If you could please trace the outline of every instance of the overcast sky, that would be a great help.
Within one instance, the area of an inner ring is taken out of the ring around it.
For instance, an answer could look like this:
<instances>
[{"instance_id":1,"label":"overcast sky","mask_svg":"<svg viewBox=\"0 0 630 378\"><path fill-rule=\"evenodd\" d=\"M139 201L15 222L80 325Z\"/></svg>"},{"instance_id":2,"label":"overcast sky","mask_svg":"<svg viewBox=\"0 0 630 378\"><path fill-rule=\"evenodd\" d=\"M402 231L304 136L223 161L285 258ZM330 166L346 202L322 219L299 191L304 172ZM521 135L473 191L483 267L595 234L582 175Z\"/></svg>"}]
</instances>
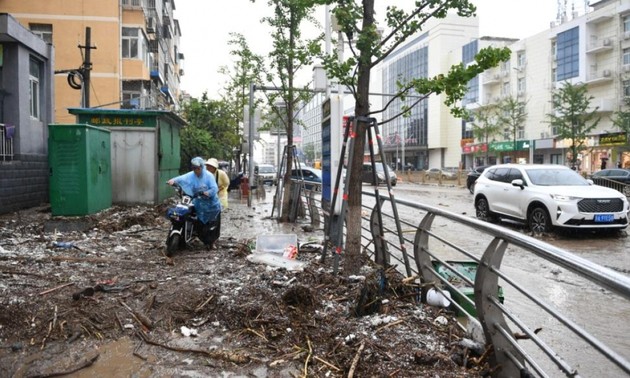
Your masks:
<instances>
[{"instance_id":1,"label":"overcast sky","mask_svg":"<svg viewBox=\"0 0 630 378\"><path fill-rule=\"evenodd\" d=\"M182 33L181 50L185 56L184 65L185 74L182 79L181 88L194 97L199 97L206 91L210 98L218 98L217 93L226 81L225 76L217 72L221 66L231 67L233 62L229 52L231 47L227 44L230 32L242 33L245 37L251 49L258 54L265 56L270 49L270 32L267 26L259 21L263 17L269 15L270 10L267 5L267 0L257 0L254 4L249 0L208 1L176 0L175 16L179 21ZM548 29L551 21L556 19L557 11L556 0L473 0L477 8L477 14L480 20L480 36L523 38ZM382 7L386 4L393 4L410 9L415 0L376 0L376 5ZM574 0L576 9L583 10L583 0ZM316 17L324 24L324 14L323 10L316 13ZM569 9L572 1L568 0Z\"/></svg>"}]
</instances>

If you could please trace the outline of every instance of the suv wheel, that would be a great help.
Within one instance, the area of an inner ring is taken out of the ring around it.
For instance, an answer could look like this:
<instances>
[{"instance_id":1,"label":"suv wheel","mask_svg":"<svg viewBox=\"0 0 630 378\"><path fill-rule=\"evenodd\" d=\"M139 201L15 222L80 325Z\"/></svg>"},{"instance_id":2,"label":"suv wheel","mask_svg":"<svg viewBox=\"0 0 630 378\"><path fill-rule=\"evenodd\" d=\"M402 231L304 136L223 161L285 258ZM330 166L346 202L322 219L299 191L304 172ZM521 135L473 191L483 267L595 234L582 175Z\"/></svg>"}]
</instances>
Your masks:
<instances>
[{"instance_id":1,"label":"suv wheel","mask_svg":"<svg viewBox=\"0 0 630 378\"><path fill-rule=\"evenodd\" d=\"M536 206L529 212L528 219L528 225L530 230L534 233L545 233L551 231L551 226L550 217L546 209L540 206Z\"/></svg>"},{"instance_id":2,"label":"suv wheel","mask_svg":"<svg viewBox=\"0 0 630 378\"><path fill-rule=\"evenodd\" d=\"M489 210L489 205L487 200L485 197L481 197L475 202L476 216L478 218L490 222L495 222L497 218L495 214Z\"/></svg>"}]
</instances>

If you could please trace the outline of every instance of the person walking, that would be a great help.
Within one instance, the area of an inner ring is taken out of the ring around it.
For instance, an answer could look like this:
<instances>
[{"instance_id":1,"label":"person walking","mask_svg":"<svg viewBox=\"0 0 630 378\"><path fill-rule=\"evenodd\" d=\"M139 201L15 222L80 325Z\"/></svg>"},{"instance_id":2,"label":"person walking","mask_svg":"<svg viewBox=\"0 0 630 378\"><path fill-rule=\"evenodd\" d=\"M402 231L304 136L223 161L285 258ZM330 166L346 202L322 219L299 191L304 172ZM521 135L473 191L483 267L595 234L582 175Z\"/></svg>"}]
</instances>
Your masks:
<instances>
[{"instance_id":1,"label":"person walking","mask_svg":"<svg viewBox=\"0 0 630 378\"><path fill-rule=\"evenodd\" d=\"M230 180L226 172L219 168L219 161L215 158L210 158L205 162L206 168L215 178L215 180L218 186L218 197L223 209L228 209L228 188L230 185Z\"/></svg>"},{"instance_id":2,"label":"person walking","mask_svg":"<svg viewBox=\"0 0 630 378\"><path fill-rule=\"evenodd\" d=\"M196 157L191 160L192 171L171 179L167 181L167 184L172 186L176 183L181 186L183 191L191 196L201 193L203 195L194 197L193 203L197 216L198 222L195 226L200 239L209 249L213 249L215 241L219 238L220 234L221 206L218 196L218 187L215 180L214 175L207 171L204 166L204 160L200 157Z\"/></svg>"}]
</instances>

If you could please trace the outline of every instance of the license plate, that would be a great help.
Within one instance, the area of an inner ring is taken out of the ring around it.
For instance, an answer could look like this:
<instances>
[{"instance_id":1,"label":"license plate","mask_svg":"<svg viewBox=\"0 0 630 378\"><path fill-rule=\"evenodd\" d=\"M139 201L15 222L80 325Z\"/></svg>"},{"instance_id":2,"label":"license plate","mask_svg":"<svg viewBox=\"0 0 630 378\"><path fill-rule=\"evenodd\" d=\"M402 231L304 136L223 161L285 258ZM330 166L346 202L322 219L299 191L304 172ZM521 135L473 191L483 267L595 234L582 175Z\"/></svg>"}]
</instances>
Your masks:
<instances>
[{"instance_id":1,"label":"license plate","mask_svg":"<svg viewBox=\"0 0 630 378\"><path fill-rule=\"evenodd\" d=\"M610 223L614 221L614 215L612 214L596 214L594 218L594 221L597 223Z\"/></svg>"}]
</instances>

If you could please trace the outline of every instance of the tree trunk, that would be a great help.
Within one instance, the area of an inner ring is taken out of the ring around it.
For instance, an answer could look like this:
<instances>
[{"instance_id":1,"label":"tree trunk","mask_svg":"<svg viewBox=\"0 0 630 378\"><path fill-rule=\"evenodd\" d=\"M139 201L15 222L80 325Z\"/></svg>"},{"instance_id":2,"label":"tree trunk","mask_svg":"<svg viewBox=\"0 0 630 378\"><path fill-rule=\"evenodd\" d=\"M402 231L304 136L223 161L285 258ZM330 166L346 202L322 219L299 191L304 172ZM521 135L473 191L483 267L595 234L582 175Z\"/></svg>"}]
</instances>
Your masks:
<instances>
[{"instance_id":1,"label":"tree trunk","mask_svg":"<svg viewBox=\"0 0 630 378\"><path fill-rule=\"evenodd\" d=\"M353 158L350 164L350 173L348 180L352 184L349 189L347 220L347 236L344 260L344 271L345 275L357 274L360 270L361 238L361 205L362 201L361 188L361 177L366 137L366 126L369 126L365 122L357 121L355 125L355 135ZM369 88L371 61L370 51L366 49L361 49L358 68L357 96L355 106L355 115L358 121L369 114ZM363 22L362 29L365 30L374 24L374 0L363 0Z\"/></svg>"}]
</instances>

